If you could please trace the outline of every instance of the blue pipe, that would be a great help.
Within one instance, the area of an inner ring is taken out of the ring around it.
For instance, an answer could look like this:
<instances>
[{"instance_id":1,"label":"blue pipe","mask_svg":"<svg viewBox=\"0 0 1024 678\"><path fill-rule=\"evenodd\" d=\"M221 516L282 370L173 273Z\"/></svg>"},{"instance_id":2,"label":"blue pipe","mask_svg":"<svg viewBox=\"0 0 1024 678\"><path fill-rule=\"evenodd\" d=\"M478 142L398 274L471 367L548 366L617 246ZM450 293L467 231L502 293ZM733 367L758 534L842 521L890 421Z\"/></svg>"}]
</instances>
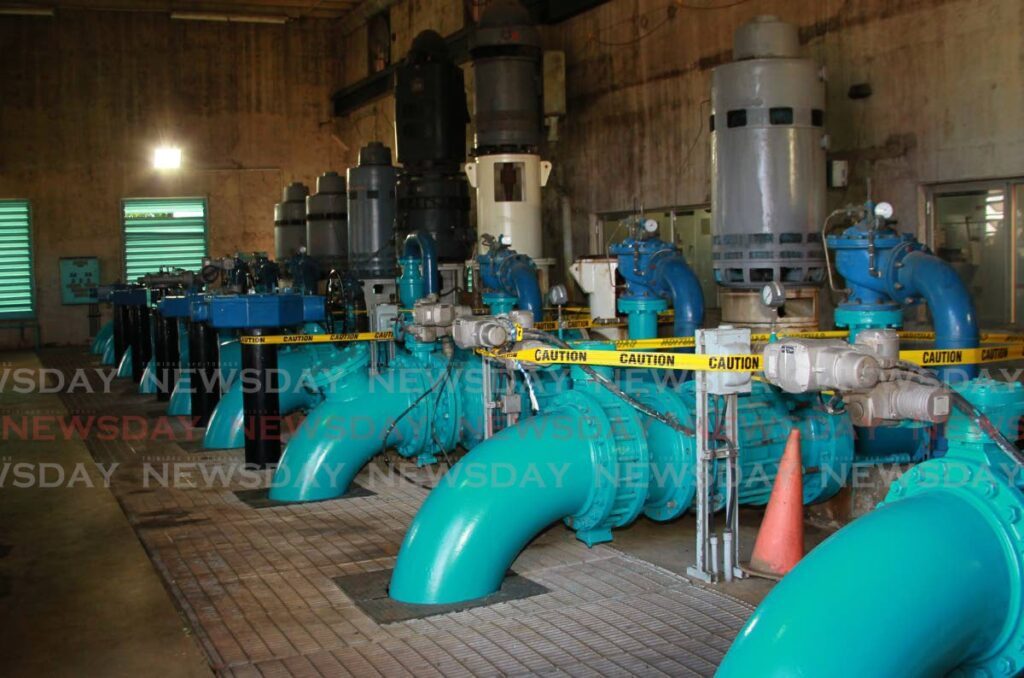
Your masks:
<instances>
[{"instance_id":1,"label":"blue pipe","mask_svg":"<svg viewBox=\"0 0 1024 678\"><path fill-rule=\"evenodd\" d=\"M619 260L618 270L628 285L626 292L619 300L619 310L628 314L630 325L630 339L640 339L649 338L651 321L649 315L663 309L655 303L670 300L675 314L674 337L692 336L703 323L705 310L703 292L699 280L676 246L652 237L631 236L622 242L612 245L609 249ZM644 336L633 336L641 332Z\"/></svg>"},{"instance_id":2,"label":"blue pipe","mask_svg":"<svg viewBox=\"0 0 1024 678\"><path fill-rule=\"evenodd\" d=\"M895 273L896 281L903 286L902 294L922 297L931 313L936 340L936 348L943 349L976 348L980 341L977 313L973 300L959 276L949 263L932 254L919 250L908 253L902 260ZM942 368L938 373L946 380L970 380L978 376L978 365L966 365L958 367Z\"/></svg>"},{"instance_id":3,"label":"blue pipe","mask_svg":"<svg viewBox=\"0 0 1024 678\"><path fill-rule=\"evenodd\" d=\"M924 300L932 316L937 347L943 349L976 348L980 341L977 313L968 290L950 264L928 251L909 234L900 234L885 226L873 230L870 220L865 219L838 235L828 236L827 247L836 252L835 265L849 287L849 297L839 305L835 313L837 326L850 328L852 342L858 329L870 327L902 327L902 307ZM976 377L978 372L976 365L936 369L940 377L953 383Z\"/></svg>"},{"instance_id":4,"label":"blue pipe","mask_svg":"<svg viewBox=\"0 0 1024 678\"><path fill-rule=\"evenodd\" d=\"M438 266L438 259L436 243L431 235L425 231L419 230L407 235L404 241L402 250L404 258L417 258L422 261L424 284L424 295L438 294L440 290L440 276Z\"/></svg>"},{"instance_id":5,"label":"blue pipe","mask_svg":"<svg viewBox=\"0 0 1024 678\"><path fill-rule=\"evenodd\" d=\"M703 324L704 314L704 302L703 293L699 280L682 255L678 252L657 263L658 276L668 290L674 312L674 336L681 337L694 336L696 330Z\"/></svg>"},{"instance_id":6,"label":"blue pipe","mask_svg":"<svg viewBox=\"0 0 1024 678\"><path fill-rule=\"evenodd\" d=\"M519 309L531 312L535 321L543 320L544 307L543 298L538 279L536 265L530 257L518 253L506 247L501 247L477 257L482 285L490 294L501 293L515 298L515 304Z\"/></svg>"},{"instance_id":7,"label":"blue pipe","mask_svg":"<svg viewBox=\"0 0 1024 678\"><path fill-rule=\"evenodd\" d=\"M516 258L509 265L504 274L510 284L511 292L518 298L518 307L522 310L530 311L536 321L543 320L543 299L537 277L536 269L530 261Z\"/></svg>"}]
</instances>

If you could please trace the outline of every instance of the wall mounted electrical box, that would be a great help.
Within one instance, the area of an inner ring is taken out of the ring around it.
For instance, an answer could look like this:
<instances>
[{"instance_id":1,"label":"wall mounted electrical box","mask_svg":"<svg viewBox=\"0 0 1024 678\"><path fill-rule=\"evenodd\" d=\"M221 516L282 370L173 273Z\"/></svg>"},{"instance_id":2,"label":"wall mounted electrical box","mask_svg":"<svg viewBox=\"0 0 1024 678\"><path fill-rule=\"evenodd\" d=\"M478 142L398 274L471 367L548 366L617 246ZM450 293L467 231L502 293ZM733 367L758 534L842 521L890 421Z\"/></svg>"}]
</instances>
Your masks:
<instances>
[{"instance_id":1,"label":"wall mounted electrical box","mask_svg":"<svg viewBox=\"0 0 1024 678\"><path fill-rule=\"evenodd\" d=\"M62 305L76 305L97 303L97 289L100 283L100 266L98 257L68 257L59 259L59 266L61 301Z\"/></svg>"}]
</instances>

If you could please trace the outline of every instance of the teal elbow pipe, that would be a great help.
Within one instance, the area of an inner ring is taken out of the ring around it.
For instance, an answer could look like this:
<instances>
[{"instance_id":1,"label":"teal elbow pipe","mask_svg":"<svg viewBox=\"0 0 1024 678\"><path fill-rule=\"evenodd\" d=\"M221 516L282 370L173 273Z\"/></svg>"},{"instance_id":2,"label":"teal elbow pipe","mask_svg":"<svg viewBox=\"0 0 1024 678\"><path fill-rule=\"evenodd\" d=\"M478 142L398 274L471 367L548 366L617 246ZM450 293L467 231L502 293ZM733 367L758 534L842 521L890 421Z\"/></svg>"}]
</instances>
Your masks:
<instances>
[{"instance_id":1,"label":"teal elbow pipe","mask_svg":"<svg viewBox=\"0 0 1024 678\"><path fill-rule=\"evenodd\" d=\"M438 294L440 290L440 276L438 265L437 246L431 234L426 231L419 230L407 235L403 243L402 257L406 259L412 258L421 260L423 270L422 275L424 287L424 295Z\"/></svg>"},{"instance_id":2,"label":"teal elbow pipe","mask_svg":"<svg viewBox=\"0 0 1024 678\"><path fill-rule=\"evenodd\" d=\"M352 369L332 382L326 394L326 399L311 411L288 444L272 481L270 498L284 502L317 501L340 497L346 493L353 478L374 455L392 445L402 457L415 457L419 465L434 463L436 453L453 449L463 433L464 398L454 384L463 382L456 375L434 390L429 397L422 397L446 372L449 359L434 353L437 344L422 344L409 339L410 352L397 355L389 369L379 375L368 374L366 355L358 365L363 369ZM478 422L466 428L476 428Z\"/></svg>"},{"instance_id":3,"label":"teal elbow pipe","mask_svg":"<svg viewBox=\"0 0 1024 678\"><path fill-rule=\"evenodd\" d=\"M143 374L139 382L138 391L139 395L152 395L157 392L155 374L156 365L155 364L155 358L151 358L144 368Z\"/></svg>"},{"instance_id":4,"label":"teal elbow pipe","mask_svg":"<svg viewBox=\"0 0 1024 678\"><path fill-rule=\"evenodd\" d=\"M117 370L117 378L132 378L132 362L131 358L132 350L130 345L125 350Z\"/></svg>"},{"instance_id":5,"label":"teal elbow pipe","mask_svg":"<svg viewBox=\"0 0 1024 678\"><path fill-rule=\"evenodd\" d=\"M278 362L279 406L282 418L298 410L312 408L323 399L321 392L310 388L304 383L304 375L311 374L316 367L320 356L318 351L312 347L279 350ZM246 432L244 427L243 390L246 379L237 379L219 401L204 434L203 447L207 449L230 449L242 447L245 443Z\"/></svg>"},{"instance_id":6,"label":"teal elbow pipe","mask_svg":"<svg viewBox=\"0 0 1024 678\"><path fill-rule=\"evenodd\" d=\"M948 455L915 466L895 481L880 507L837 532L806 556L768 595L744 626L719 668L717 676L857 676L1020 675L1024 670L1024 537L1024 500L1019 469L970 418L956 411L947 423ZM1006 436L1015 436L1024 407L1024 385L980 379L955 387Z\"/></svg>"},{"instance_id":7,"label":"teal elbow pipe","mask_svg":"<svg viewBox=\"0 0 1024 678\"><path fill-rule=\"evenodd\" d=\"M848 526L814 550L774 588L748 621L717 671L719 678L758 676L944 676L991 645L1003 629L1008 614L1010 590L1019 590L1019 576L1008 573L1006 545L972 503L949 493L933 492L883 506Z\"/></svg>"},{"instance_id":8,"label":"teal elbow pipe","mask_svg":"<svg viewBox=\"0 0 1024 678\"><path fill-rule=\"evenodd\" d=\"M191 380L188 368L183 368L180 372L177 382L172 392L168 405L168 415L183 417L191 415Z\"/></svg>"},{"instance_id":9,"label":"teal elbow pipe","mask_svg":"<svg viewBox=\"0 0 1024 678\"><path fill-rule=\"evenodd\" d=\"M112 341L113 337L113 320L103 324L90 344L90 353L94 355L102 355L108 342Z\"/></svg>"},{"instance_id":10,"label":"teal elbow pipe","mask_svg":"<svg viewBox=\"0 0 1024 678\"><path fill-rule=\"evenodd\" d=\"M108 366L115 365L116 361L115 348L113 338L112 336L105 342L101 356L101 365Z\"/></svg>"},{"instance_id":11,"label":"teal elbow pipe","mask_svg":"<svg viewBox=\"0 0 1024 678\"><path fill-rule=\"evenodd\" d=\"M221 337L219 348L219 366L220 378L222 390L230 387L238 377L242 369L241 352L241 347L238 339L230 335L226 335Z\"/></svg>"},{"instance_id":12,"label":"teal elbow pipe","mask_svg":"<svg viewBox=\"0 0 1024 678\"><path fill-rule=\"evenodd\" d=\"M420 394L388 389L373 389L370 375L358 374L349 379L308 415L288 444L272 480L269 496L273 501L290 502L322 501L344 496L357 473L384 447L384 438L389 426L412 402ZM406 430L414 423L421 426L424 422L410 413L396 429L389 441L399 441L413 432Z\"/></svg>"},{"instance_id":13,"label":"teal elbow pipe","mask_svg":"<svg viewBox=\"0 0 1024 678\"><path fill-rule=\"evenodd\" d=\"M499 588L510 564L534 536L554 522L584 510L594 485L595 467L592 455L593 442L579 433L579 413L566 409L532 417L514 428L506 429L480 445L453 467L437 489L431 492L404 538L390 585L389 597L402 602L420 604L453 603L485 596Z\"/></svg>"}]
</instances>

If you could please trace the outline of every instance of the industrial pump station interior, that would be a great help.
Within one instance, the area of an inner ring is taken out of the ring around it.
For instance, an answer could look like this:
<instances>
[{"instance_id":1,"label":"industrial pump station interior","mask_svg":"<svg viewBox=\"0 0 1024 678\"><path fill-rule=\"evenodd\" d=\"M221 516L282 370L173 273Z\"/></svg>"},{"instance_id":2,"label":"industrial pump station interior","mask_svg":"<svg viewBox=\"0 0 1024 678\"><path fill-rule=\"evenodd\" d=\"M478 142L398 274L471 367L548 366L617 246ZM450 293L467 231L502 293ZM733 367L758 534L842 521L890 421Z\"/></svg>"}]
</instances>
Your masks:
<instances>
[{"instance_id":1,"label":"industrial pump station interior","mask_svg":"<svg viewBox=\"0 0 1024 678\"><path fill-rule=\"evenodd\" d=\"M0 627L2 676L568 676L1022 676L1024 671L1024 217L1024 3L1009 0L0 0Z\"/></svg>"}]
</instances>

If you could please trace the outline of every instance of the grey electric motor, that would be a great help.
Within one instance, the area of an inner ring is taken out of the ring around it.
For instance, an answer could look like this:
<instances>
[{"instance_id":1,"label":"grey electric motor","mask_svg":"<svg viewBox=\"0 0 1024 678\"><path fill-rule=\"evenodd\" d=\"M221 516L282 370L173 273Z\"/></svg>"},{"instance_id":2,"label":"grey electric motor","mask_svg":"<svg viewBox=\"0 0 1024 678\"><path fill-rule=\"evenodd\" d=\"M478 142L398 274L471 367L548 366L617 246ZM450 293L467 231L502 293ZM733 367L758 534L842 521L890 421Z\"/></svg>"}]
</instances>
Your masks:
<instances>
[{"instance_id":1,"label":"grey electric motor","mask_svg":"<svg viewBox=\"0 0 1024 678\"><path fill-rule=\"evenodd\" d=\"M283 261L292 256L302 247L306 246L306 199L309 193L308 188L304 183L295 182L284 188L281 202L276 204L274 209L275 241L275 257L277 261Z\"/></svg>"},{"instance_id":2,"label":"grey electric motor","mask_svg":"<svg viewBox=\"0 0 1024 678\"><path fill-rule=\"evenodd\" d=\"M392 277L397 273L395 248L396 192L397 170L391 163L391 149L376 140L360 150L358 166L350 168L348 173L348 252L350 269L358 279Z\"/></svg>"},{"instance_id":3,"label":"grey electric motor","mask_svg":"<svg viewBox=\"0 0 1024 678\"><path fill-rule=\"evenodd\" d=\"M328 262L332 266L344 266L347 256L347 204L346 181L344 177L333 171L329 171L317 178L316 187L317 193L308 197L306 201L307 215L306 227L307 249L309 256Z\"/></svg>"},{"instance_id":4,"label":"grey electric motor","mask_svg":"<svg viewBox=\"0 0 1024 678\"><path fill-rule=\"evenodd\" d=\"M800 57L797 28L772 16L760 16L736 30L734 37L734 62L715 67L712 78L712 172L713 260L717 282L725 287L756 288L773 281L799 286L818 285L824 278L825 264L820 232L825 214L825 156L827 140L824 130L825 90L823 70L812 60Z\"/></svg>"}]
</instances>

